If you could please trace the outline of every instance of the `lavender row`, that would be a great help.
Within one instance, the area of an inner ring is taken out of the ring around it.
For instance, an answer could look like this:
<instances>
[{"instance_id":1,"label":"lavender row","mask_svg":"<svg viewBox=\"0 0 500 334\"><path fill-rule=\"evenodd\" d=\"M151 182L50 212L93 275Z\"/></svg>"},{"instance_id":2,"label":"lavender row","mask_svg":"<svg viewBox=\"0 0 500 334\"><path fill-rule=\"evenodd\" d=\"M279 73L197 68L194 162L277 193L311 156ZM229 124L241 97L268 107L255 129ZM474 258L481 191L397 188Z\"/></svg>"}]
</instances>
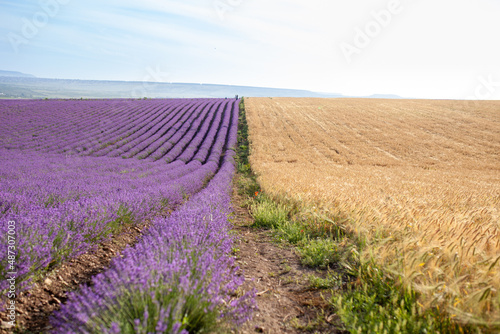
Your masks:
<instances>
[{"instance_id":1,"label":"lavender row","mask_svg":"<svg viewBox=\"0 0 500 334\"><path fill-rule=\"evenodd\" d=\"M12 138L17 144L28 145L21 147L10 147L13 148L25 148L38 147L47 141L60 136L71 129L73 134L78 131L78 127L86 125L89 118L97 121L102 119L109 115L113 116L120 115L125 111L122 109L109 108L109 101L89 101L83 105L81 101L20 101L14 104L7 100L0 103L0 110L5 117L5 122L8 126L8 130L15 130L15 134ZM28 105L31 109L25 110ZM9 132L5 130L4 134Z\"/></svg>"},{"instance_id":2,"label":"lavender row","mask_svg":"<svg viewBox=\"0 0 500 334\"><path fill-rule=\"evenodd\" d=\"M142 117L141 119L135 120L134 126L123 125L116 133L109 136L103 140L98 140L102 143L99 147L95 146L90 149L87 154L95 156L108 156L115 157L119 156L126 157L131 157L137 155L134 153L129 153L129 151L134 150L142 151L145 146L143 142L159 132L159 137L164 141L168 136L163 129L170 131L175 128L176 121L180 116L183 123L193 114L188 114L195 104L207 103L206 100L200 99L193 102L182 101L183 105L179 105L174 102L173 107L174 111L165 116L165 110L161 110L155 114Z\"/></svg>"},{"instance_id":3,"label":"lavender row","mask_svg":"<svg viewBox=\"0 0 500 334\"><path fill-rule=\"evenodd\" d=\"M134 136L131 136L124 141L116 144L114 150L107 153L108 156L118 156L123 154L138 146L144 141L150 138L154 133L147 132L152 128L144 129L144 131L136 132ZM164 125L167 131L162 134L161 138L165 140L170 137L172 132L177 130L177 124L182 124L192 117L197 107L204 102L198 102L194 104L190 104L188 108L183 108L181 112L176 115L172 118L166 120L166 124L160 124Z\"/></svg>"},{"instance_id":4,"label":"lavender row","mask_svg":"<svg viewBox=\"0 0 500 334\"><path fill-rule=\"evenodd\" d=\"M206 119L207 113L202 111L201 107L198 111L199 117L192 122L184 124L175 135L170 142L174 144L168 152L164 157L165 162L170 162L174 160L178 155L180 155L191 141L201 122ZM220 112L219 108L215 108L215 113ZM193 147L191 148L195 149L198 147Z\"/></svg>"},{"instance_id":5,"label":"lavender row","mask_svg":"<svg viewBox=\"0 0 500 334\"><path fill-rule=\"evenodd\" d=\"M156 154L155 157L157 159L163 156L167 162L173 161L178 154L187 146L186 143L190 142L195 132L199 130L200 126L207 118L209 114L216 114L219 112L218 107L220 103L212 104L203 106L199 106L197 112L198 116L190 122L185 122L168 142L171 144L168 150L164 147L165 151L168 151L168 155L162 156L160 151L160 155ZM193 147L194 150L197 147Z\"/></svg>"},{"instance_id":6,"label":"lavender row","mask_svg":"<svg viewBox=\"0 0 500 334\"><path fill-rule=\"evenodd\" d=\"M84 151L88 150L89 154L99 149L109 141L114 139L125 131L124 128L127 124L136 124L136 119L157 109L159 107L151 106L149 108L135 109L131 108L129 111L125 111L117 116L113 115L106 115L100 118L98 125L94 129L90 124L89 128L83 137L75 138L60 149L63 153L69 150ZM169 109L177 106L176 104L166 106L162 112L168 114L170 110Z\"/></svg>"},{"instance_id":7,"label":"lavender row","mask_svg":"<svg viewBox=\"0 0 500 334\"><path fill-rule=\"evenodd\" d=\"M167 218L157 219L144 237L135 247L126 249L123 253L123 258L114 259L110 269L94 278L91 287L84 287L77 293L71 293L68 301L51 320L55 333L175 333L213 332L221 326L221 322L228 321L237 326L249 318L255 305L254 291L237 298L236 290L244 282L243 277L237 275L238 270L231 255L232 240L229 234L230 228L228 217L231 211L229 191L234 171L233 151L229 151L224 158L222 166L207 187ZM230 141L228 146L234 146L235 142Z\"/></svg>"},{"instance_id":8,"label":"lavender row","mask_svg":"<svg viewBox=\"0 0 500 334\"><path fill-rule=\"evenodd\" d=\"M13 126L5 133L0 135L0 141L8 136L10 141L14 140L18 142L17 146L11 144L9 148L24 148L71 154L82 154L95 156L150 157L155 161L163 157L168 161L172 161L189 147L189 151L182 157L187 163L190 156L192 159L195 152L202 151L195 159L204 162L209 154L206 150L210 148L213 142L203 144L198 140L194 143L199 146L185 145L191 142L195 133L200 137L197 131L201 125L197 121L207 118L199 114L200 109L194 110L195 106L209 105L215 112L217 119L219 110L215 105L222 103L227 104L227 100L215 100L199 99L194 101L170 100L151 100L146 104L142 104L146 101L139 101L141 108L133 113L127 112L126 118L114 109L108 114L100 112L96 118L101 118L100 122L111 123L112 130L87 128L87 134L83 133L79 122L73 118L66 118L67 110L60 105L61 100L54 104L59 109L53 110L56 114L61 113L62 120L67 120L67 124L62 124L58 122L51 126L47 125L44 134L38 133L32 137L15 138L14 134L20 127L19 123L13 122ZM96 101L92 101L91 107L85 107L86 100L79 109L75 108L73 114L83 113L81 117L87 120L89 110L100 107ZM44 124L43 120L36 119L38 114L43 118L46 112L32 114L34 121ZM210 138L213 133L205 136L209 142L215 137ZM101 101L106 107L111 101ZM47 101L40 101L41 105L46 106ZM0 110L6 108L0 102ZM166 155L175 148L171 154ZM192 109L186 108L186 104ZM202 129L206 130L207 126Z\"/></svg>"},{"instance_id":9,"label":"lavender row","mask_svg":"<svg viewBox=\"0 0 500 334\"><path fill-rule=\"evenodd\" d=\"M163 107L155 104L148 104L139 109L134 113L127 115L127 117L117 118L119 119L111 118L106 119L105 122L111 122L112 125L110 131L104 132L93 138L87 134L83 140L77 137L72 146L77 146L76 152L87 154L86 150L91 153L102 148L107 147L111 144L118 141L120 138L129 136L135 133L139 127L147 126L148 122L158 117L163 117L168 111L168 106ZM93 143L92 147L86 148L85 139L89 140L90 139ZM65 152L64 148L62 151Z\"/></svg>"},{"instance_id":10,"label":"lavender row","mask_svg":"<svg viewBox=\"0 0 500 334\"><path fill-rule=\"evenodd\" d=\"M167 140L162 143L158 141L148 149L146 157L152 156L150 157L155 161L163 157L168 153L169 153L173 150L176 150L179 144L185 137L189 128L195 123L196 123L199 118L205 116L199 114L204 110L208 110L214 106L213 102L212 104L208 105L202 105L198 106L194 113L194 115L200 116L195 118L184 119L173 127L173 131ZM213 111L216 113L219 111L215 110Z\"/></svg>"},{"instance_id":11,"label":"lavender row","mask_svg":"<svg viewBox=\"0 0 500 334\"><path fill-rule=\"evenodd\" d=\"M211 147L209 153L209 157L208 155L207 161L212 161L218 163L223 153L224 143L223 138L226 138L229 128L233 114L232 113L235 108L228 108L224 110L224 114L223 119L218 129L215 141Z\"/></svg>"},{"instance_id":12,"label":"lavender row","mask_svg":"<svg viewBox=\"0 0 500 334\"><path fill-rule=\"evenodd\" d=\"M175 132L175 127L178 122L184 120L188 119L194 109L196 108L197 104L190 104L189 108L184 108L180 105L178 112L172 115L172 117L166 118L161 122L152 127L149 132L145 134L137 141L137 145L133 146L131 144L131 148L129 152L127 152L127 157L131 158L137 155L147 148L153 143L157 141L165 141L169 139ZM123 154L123 150L121 150L120 154Z\"/></svg>"},{"instance_id":13,"label":"lavender row","mask_svg":"<svg viewBox=\"0 0 500 334\"><path fill-rule=\"evenodd\" d=\"M110 135L108 141L114 144L110 145L108 144L101 150L98 149L93 151L92 155L97 156L118 156L116 155L107 155L112 151L118 149L124 145L134 141L139 136L150 129L155 123L172 116L168 113L166 113L164 108L158 108L158 105L148 110L143 110L141 117L132 122L128 122L121 124L119 129ZM153 112L149 111L153 108Z\"/></svg>"},{"instance_id":14,"label":"lavender row","mask_svg":"<svg viewBox=\"0 0 500 334\"><path fill-rule=\"evenodd\" d=\"M83 141L87 138L97 139L104 143L103 133L107 134L111 133L115 136L126 134L119 132L120 128L137 125L138 117L143 117L152 109L162 108L181 103L188 104L192 101L178 100L157 100L117 102L116 100L64 101L53 100L47 101L16 101L2 100L0 104L0 111L4 118L5 131L0 132L0 144L11 149L43 149L53 152L61 145L67 145L74 141ZM94 132L100 129L101 135Z\"/></svg>"},{"instance_id":15,"label":"lavender row","mask_svg":"<svg viewBox=\"0 0 500 334\"><path fill-rule=\"evenodd\" d=\"M0 151L1 156L9 162L1 166L2 189L0 193L0 220L2 232L0 239L0 244L7 244L6 235L7 221L14 220L19 227L17 231L18 253L18 277L17 281L21 288L26 288L32 277L45 271L57 264L91 249L111 235L124 223L132 223L150 219L168 209L174 208L188 197L201 190L204 182L217 170L217 164L202 164L196 161L162 172L157 163L145 163L138 177L136 172L128 173L127 162L133 160L120 160L123 170L114 174L107 171L109 165L112 169L117 163L116 159L107 159L83 157L66 158L55 156L51 158L32 155L28 157L20 152ZM7 254L3 252L0 256L0 290L6 288L6 271ZM86 168L76 169L74 164L81 164ZM69 169L66 173L61 173L61 167ZM151 174L146 177L140 177L151 170Z\"/></svg>"},{"instance_id":16,"label":"lavender row","mask_svg":"<svg viewBox=\"0 0 500 334\"><path fill-rule=\"evenodd\" d=\"M180 154L178 155L176 159L186 162L192 160L198 149L205 139L209 132L210 128L214 127L218 122L214 123L214 119L219 119L226 105L221 102L215 105L214 106L215 110L220 112L210 112L204 120L198 126L198 128L192 130L193 137L187 148ZM201 159L197 161L205 161Z\"/></svg>"},{"instance_id":17,"label":"lavender row","mask_svg":"<svg viewBox=\"0 0 500 334\"><path fill-rule=\"evenodd\" d=\"M198 105L193 105L189 112L191 113L185 113L182 117L177 119L175 123L173 121L167 132L161 137L157 139L155 138L150 138L154 141L148 143L147 150L146 154L141 155L140 159L141 158L151 157L148 160L156 161L165 155L174 145L177 139L177 138L181 137L182 130L186 123L189 123L192 113L197 106Z\"/></svg>"},{"instance_id":18,"label":"lavender row","mask_svg":"<svg viewBox=\"0 0 500 334\"><path fill-rule=\"evenodd\" d=\"M139 111L139 109L132 109L128 110L123 107L118 109L109 109L107 104L103 106L96 105L88 107L84 106L80 109L74 109L74 119L58 126L52 126L43 133L37 134L41 140L37 147L47 152L53 152L59 150L64 145L68 146L75 142L79 141L84 136L90 137L95 134L88 133L93 129L104 131L104 127L110 123L110 119L119 119ZM59 109L54 110L59 112Z\"/></svg>"}]
</instances>

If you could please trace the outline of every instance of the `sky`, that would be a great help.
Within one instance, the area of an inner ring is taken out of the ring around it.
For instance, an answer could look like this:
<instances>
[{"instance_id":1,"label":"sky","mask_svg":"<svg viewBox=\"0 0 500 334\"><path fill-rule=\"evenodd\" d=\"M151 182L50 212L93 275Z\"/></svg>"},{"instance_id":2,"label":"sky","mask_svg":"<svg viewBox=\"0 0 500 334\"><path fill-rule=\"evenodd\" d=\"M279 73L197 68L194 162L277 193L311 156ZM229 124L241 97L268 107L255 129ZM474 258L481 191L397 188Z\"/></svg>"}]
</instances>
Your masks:
<instances>
[{"instance_id":1,"label":"sky","mask_svg":"<svg viewBox=\"0 0 500 334\"><path fill-rule=\"evenodd\" d=\"M45 78L205 83L299 89L356 96L379 94L393 94L410 98L462 99L500 99L500 0L267 0L0 0L0 69L22 72Z\"/></svg>"}]
</instances>

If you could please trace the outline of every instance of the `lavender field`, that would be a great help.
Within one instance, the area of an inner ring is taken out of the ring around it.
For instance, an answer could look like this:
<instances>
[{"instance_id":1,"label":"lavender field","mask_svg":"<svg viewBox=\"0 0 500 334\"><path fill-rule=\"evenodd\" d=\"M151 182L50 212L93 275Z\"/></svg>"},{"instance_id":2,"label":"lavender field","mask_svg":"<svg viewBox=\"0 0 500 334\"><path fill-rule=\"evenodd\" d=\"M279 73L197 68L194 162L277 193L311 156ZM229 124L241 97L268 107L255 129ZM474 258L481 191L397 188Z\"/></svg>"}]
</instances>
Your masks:
<instances>
[{"instance_id":1,"label":"lavender field","mask_svg":"<svg viewBox=\"0 0 500 334\"><path fill-rule=\"evenodd\" d=\"M242 282L231 256L232 239L229 235L230 193L237 134L239 100L213 99L171 99L161 100L0 100L0 203L1 245L7 245L8 222L15 221L15 260L0 251L0 288L4 293L9 287L8 274L15 264L17 292L29 289L31 284L61 263L92 250L123 227L149 221L151 226L136 245L128 248L114 260L108 270L94 277L92 287L85 287L71 294L68 300L51 319L54 333L188 333L202 332L225 323L239 324L249 318L254 301L251 294L239 296L235 293Z\"/></svg>"}]
</instances>

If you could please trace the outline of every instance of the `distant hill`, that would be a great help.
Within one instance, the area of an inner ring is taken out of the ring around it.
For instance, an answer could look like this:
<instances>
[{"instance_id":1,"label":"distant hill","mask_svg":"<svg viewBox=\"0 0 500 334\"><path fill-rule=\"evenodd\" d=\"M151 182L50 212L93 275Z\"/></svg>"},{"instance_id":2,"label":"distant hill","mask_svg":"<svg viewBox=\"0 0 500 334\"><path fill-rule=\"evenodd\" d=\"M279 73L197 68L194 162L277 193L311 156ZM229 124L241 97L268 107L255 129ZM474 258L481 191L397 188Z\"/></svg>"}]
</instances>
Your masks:
<instances>
[{"instance_id":1,"label":"distant hill","mask_svg":"<svg viewBox=\"0 0 500 334\"><path fill-rule=\"evenodd\" d=\"M10 71L0 70L0 77L20 77L31 78L35 78L35 76L30 74L26 74L21 72L14 71Z\"/></svg>"},{"instance_id":2,"label":"distant hill","mask_svg":"<svg viewBox=\"0 0 500 334\"><path fill-rule=\"evenodd\" d=\"M330 94L320 93L304 90L282 89L259 87L237 86L210 84L170 83L111 81L57 79L11 76L4 76L0 75L0 97L23 98L141 98L145 97L152 98L197 98L201 97L214 98L234 97L235 95L253 97L342 97L342 94Z\"/></svg>"},{"instance_id":3,"label":"distant hill","mask_svg":"<svg viewBox=\"0 0 500 334\"><path fill-rule=\"evenodd\" d=\"M323 93L304 90L270 88L262 87L238 86L211 84L173 83L143 82L60 79L38 78L32 75L19 72L0 70L0 98L133 98L199 98L203 97L210 98L230 98L236 95L250 97L309 97L328 98L349 97L336 93ZM375 94L368 98L380 98L397 99L402 97L386 94Z\"/></svg>"}]
</instances>

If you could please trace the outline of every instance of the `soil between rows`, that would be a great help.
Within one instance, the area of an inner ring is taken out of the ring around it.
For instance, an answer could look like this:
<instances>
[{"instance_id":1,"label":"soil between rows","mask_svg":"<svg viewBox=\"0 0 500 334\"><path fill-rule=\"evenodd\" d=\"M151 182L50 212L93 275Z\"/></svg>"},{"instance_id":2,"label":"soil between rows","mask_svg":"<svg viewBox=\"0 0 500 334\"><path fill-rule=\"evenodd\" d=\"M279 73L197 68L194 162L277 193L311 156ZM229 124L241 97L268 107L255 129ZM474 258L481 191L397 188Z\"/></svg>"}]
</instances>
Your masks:
<instances>
[{"instance_id":1,"label":"soil between rows","mask_svg":"<svg viewBox=\"0 0 500 334\"><path fill-rule=\"evenodd\" d=\"M19 325L14 333L32 334L46 333L53 329L49 323L49 317L56 311L60 309L60 305L67 300L69 292L78 290L80 286L90 284L93 277L107 269L112 259L118 256L127 246L135 244L144 231L149 227L148 222L135 226L127 227L120 233L112 237L92 251L87 252L76 258L59 265L47 275L45 279L37 283L29 290L21 293L16 300L17 321ZM2 321L1 334L12 333L12 329L7 329ZM1 319L6 319L6 313L0 313Z\"/></svg>"}]
</instances>

